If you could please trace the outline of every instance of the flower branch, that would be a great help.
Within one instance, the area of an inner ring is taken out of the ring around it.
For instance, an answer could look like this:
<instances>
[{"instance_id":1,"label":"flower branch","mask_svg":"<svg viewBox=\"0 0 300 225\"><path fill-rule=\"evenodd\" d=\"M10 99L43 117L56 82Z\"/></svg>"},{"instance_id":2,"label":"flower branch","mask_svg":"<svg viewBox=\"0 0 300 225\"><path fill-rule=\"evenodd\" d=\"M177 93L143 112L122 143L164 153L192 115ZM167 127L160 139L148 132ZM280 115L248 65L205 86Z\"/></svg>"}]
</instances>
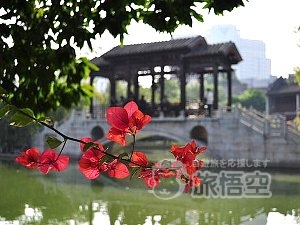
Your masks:
<instances>
[{"instance_id":1,"label":"flower branch","mask_svg":"<svg viewBox=\"0 0 300 225\"><path fill-rule=\"evenodd\" d=\"M150 163L145 153L135 150L136 136L139 131L151 121L151 117L140 111L136 103L132 101L128 103L123 107L111 107L107 109L106 116L107 122L111 127L108 132L106 138L111 141L126 146L126 136L129 135L133 137L132 146L130 156L126 152L116 155L110 153L100 142L95 141L88 137L84 137L80 139L73 138L63 133L47 122L48 118L36 118L30 109L20 109L9 104L4 95L0 93L0 99L6 104L0 110L0 118L6 115L10 112L12 113L11 124L17 126L25 126L33 122L37 123L48 128L63 138L63 142L54 137L50 137L46 140L50 148L41 153L39 149L31 148L20 153L16 160L20 164L28 168L36 168L41 172L45 174L51 171L62 171L68 167L70 156L62 154L65 148L67 141L77 142L81 151L81 157L78 162L78 170L88 179L95 179L105 172L111 177L122 179L128 177L131 173L131 177L138 173L137 177L143 179L147 187L153 188L159 184L162 178L174 177L186 184L186 192L191 187L196 187L200 185L201 181L198 177L194 176L195 172L201 169L203 165L202 161L195 158L207 148L205 147L197 147L195 140L183 146L172 145L170 151L176 159L175 163L166 165L162 163ZM59 154L54 150L62 144ZM197 165L194 164L197 160Z\"/></svg>"}]
</instances>

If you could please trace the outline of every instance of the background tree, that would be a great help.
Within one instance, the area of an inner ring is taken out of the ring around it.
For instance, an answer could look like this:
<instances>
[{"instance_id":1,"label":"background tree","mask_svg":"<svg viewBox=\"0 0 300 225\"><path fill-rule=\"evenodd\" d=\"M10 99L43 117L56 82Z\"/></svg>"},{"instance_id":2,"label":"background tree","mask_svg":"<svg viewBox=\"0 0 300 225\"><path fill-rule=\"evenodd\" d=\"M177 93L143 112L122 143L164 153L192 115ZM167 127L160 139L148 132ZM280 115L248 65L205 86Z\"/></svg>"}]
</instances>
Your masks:
<instances>
[{"instance_id":1,"label":"background tree","mask_svg":"<svg viewBox=\"0 0 300 225\"><path fill-rule=\"evenodd\" d=\"M295 68L295 78L298 85L300 86L300 67L299 66ZM300 33L300 26L298 27L296 33L297 31L299 35ZM300 48L300 43L298 45Z\"/></svg>"},{"instance_id":2,"label":"background tree","mask_svg":"<svg viewBox=\"0 0 300 225\"><path fill-rule=\"evenodd\" d=\"M115 37L120 36L121 43L128 27L132 20L144 22L160 32L167 32L171 33L181 24L192 26L192 19L203 21L202 15L196 11L196 5L209 10L214 10L214 14L221 14L226 10L231 11L236 7L244 5L243 0L233 0L229 1L217 0L124 0L120 1L98 0L64 0L60 1L54 0L5 0L0 3L0 85L10 93L9 100L14 104L20 107L30 107L37 113L43 113L61 106L68 108L80 101L80 96L89 96L93 90L81 85L82 80L88 78L90 71L98 69L86 58L76 58L75 47L82 48L85 43L92 49L91 40L107 31Z\"/></svg>"},{"instance_id":3,"label":"background tree","mask_svg":"<svg viewBox=\"0 0 300 225\"><path fill-rule=\"evenodd\" d=\"M42 127L34 126L36 125L31 125L17 129L15 129L15 127L8 125L10 124L9 120L10 120L9 116L8 118L2 118L0 121L1 132L0 133L0 152L5 153L14 153L17 151L30 147L32 142L32 135Z\"/></svg>"},{"instance_id":4,"label":"background tree","mask_svg":"<svg viewBox=\"0 0 300 225\"><path fill-rule=\"evenodd\" d=\"M237 96L239 97L234 97L233 100L234 103L239 103L244 107L248 108L252 107L257 110L263 112L265 111L266 96L264 92L262 90L254 88L253 88L245 90L241 95Z\"/></svg>"}]
</instances>

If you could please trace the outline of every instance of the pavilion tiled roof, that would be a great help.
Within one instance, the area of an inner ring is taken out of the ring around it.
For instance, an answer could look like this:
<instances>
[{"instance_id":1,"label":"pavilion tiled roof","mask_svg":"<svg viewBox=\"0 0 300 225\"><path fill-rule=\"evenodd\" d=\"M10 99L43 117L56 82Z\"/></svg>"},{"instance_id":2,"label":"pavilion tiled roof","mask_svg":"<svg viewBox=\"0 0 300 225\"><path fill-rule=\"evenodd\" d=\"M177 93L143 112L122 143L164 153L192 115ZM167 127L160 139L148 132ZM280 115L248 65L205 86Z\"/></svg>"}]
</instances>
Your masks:
<instances>
[{"instance_id":1,"label":"pavilion tiled roof","mask_svg":"<svg viewBox=\"0 0 300 225\"><path fill-rule=\"evenodd\" d=\"M92 59L92 62L102 68L101 74L107 74L112 72L116 73L123 74L125 66L129 70L129 63L133 63L135 67L141 67L154 64L161 60L168 60L169 65L177 64L180 60L184 58L191 61L186 61L185 63L198 64L197 70L200 70L200 67L207 67L207 65L204 61L209 58L222 57L223 63L232 65L241 62L242 58L238 50L233 42L228 42L216 44L208 44L205 39L205 38L199 35L194 37L177 39L172 39L168 41L155 42L118 46L113 48L99 57ZM115 70L118 65L120 69L116 72ZM120 65L124 65L122 69ZM208 63L212 61L210 59Z\"/></svg>"},{"instance_id":2,"label":"pavilion tiled roof","mask_svg":"<svg viewBox=\"0 0 300 225\"><path fill-rule=\"evenodd\" d=\"M186 57L193 56L200 56L217 54L221 53L225 54L229 53L230 49L233 47L234 43L232 42L227 42L223 43L219 43L217 44L205 45L199 46L199 47L194 49L189 53L185 55Z\"/></svg>"},{"instance_id":3,"label":"pavilion tiled roof","mask_svg":"<svg viewBox=\"0 0 300 225\"><path fill-rule=\"evenodd\" d=\"M117 46L112 49L106 53L102 55L104 58L107 57L124 56L127 55L142 54L156 52L163 51L178 50L187 49L189 50L196 46L201 45L207 46L207 44L205 40L202 36L197 36L192 38L174 39L167 41L156 42L148 43L136 44L121 46Z\"/></svg>"},{"instance_id":4,"label":"pavilion tiled roof","mask_svg":"<svg viewBox=\"0 0 300 225\"><path fill-rule=\"evenodd\" d=\"M288 83L287 80L281 77L280 77L271 85L270 86L267 92L268 95L274 95L291 94L300 93L300 86L296 83Z\"/></svg>"}]
</instances>

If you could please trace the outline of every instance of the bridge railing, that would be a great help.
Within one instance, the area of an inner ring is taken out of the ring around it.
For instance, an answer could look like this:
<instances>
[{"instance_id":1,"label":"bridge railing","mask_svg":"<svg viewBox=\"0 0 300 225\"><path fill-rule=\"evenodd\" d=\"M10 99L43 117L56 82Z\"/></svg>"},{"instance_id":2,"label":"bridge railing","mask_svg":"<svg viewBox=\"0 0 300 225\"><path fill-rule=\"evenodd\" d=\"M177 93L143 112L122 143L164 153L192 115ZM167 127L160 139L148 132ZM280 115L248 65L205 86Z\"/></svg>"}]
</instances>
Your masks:
<instances>
[{"instance_id":1,"label":"bridge railing","mask_svg":"<svg viewBox=\"0 0 300 225\"><path fill-rule=\"evenodd\" d=\"M294 122L291 122L287 123L287 129L288 137L291 139L299 142L300 138L300 130L299 130Z\"/></svg>"},{"instance_id":2,"label":"bridge railing","mask_svg":"<svg viewBox=\"0 0 300 225\"><path fill-rule=\"evenodd\" d=\"M281 137L286 138L288 137L296 140L300 140L300 133L297 129L293 124L287 124L285 116L279 114L273 115L267 115L252 108L246 109L247 108L238 107L237 110L239 111L238 116L241 123L261 134L267 137ZM103 120L106 116L106 110L110 105L96 105L93 109L93 115L88 115L87 118L89 117L93 119L99 119ZM220 113L219 117L222 117L222 113ZM201 117L197 116L198 119L201 119Z\"/></svg>"},{"instance_id":3,"label":"bridge railing","mask_svg":"<svg viewBox=\"0 0 300 225\"><path fill-rule=\"evenodd\" d=\"M295 140L299 140L300 134L300 133L297 129L293 124L287 124L286 119L286 117L280 114L268 115L265 114L253 109L239 108L240 112L240 122L258 132L266 137L276 137L291 138Z\"/></svg>"},{"instance_id":4,"label":"bridge railing","mask_svg":"<svg viewBox=\"0 0 300 225\"><path fill-rule=\"evenodd\" d=\"M249 127L261 134L265 134L266 130L265 118L263 114L253 109L240 108L240 122L248 127Z\"/></svg>"},{"instance_id":5,"label":"bridge railing","mask_svg":"<svg viewBox=\"0 0 300 225\"><path fill-rule=\"evenodd\" d=\"M93 108L93 114L89 116L93 119L98 119L102 120L106 118L106 110L109 106L110 105L103 104L99 105L94 105Z\"/></svg>"}]
</instances>

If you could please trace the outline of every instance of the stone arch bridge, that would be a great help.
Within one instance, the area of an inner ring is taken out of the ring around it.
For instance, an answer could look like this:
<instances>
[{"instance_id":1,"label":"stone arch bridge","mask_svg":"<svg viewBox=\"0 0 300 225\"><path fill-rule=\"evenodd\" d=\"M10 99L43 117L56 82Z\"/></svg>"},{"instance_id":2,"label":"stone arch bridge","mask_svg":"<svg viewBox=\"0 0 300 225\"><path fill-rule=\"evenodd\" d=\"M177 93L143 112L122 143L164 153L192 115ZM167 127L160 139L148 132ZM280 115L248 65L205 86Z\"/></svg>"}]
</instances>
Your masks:
<instances>
[{"instance_id":1,"label":"stone arch bridge","mask_svg":"<svg viewBox=\"0 0 300 225\"><path fill-rule=\"evenodd\" d=\"M164 117L152 118L151 122L137 135L137 140L139 139L157 136L172 140L177 143L184 145L192 139L196 140L199 145L206 145L208 148L204 156L211 159L224 160L237 160L242 159L250 161L257 160L267 160L269 165L285 167L299 167L300 157L300 137L298 131L293 127L286 124L285 118L279 115L275 116L266 116L253 110L240 109L235 108L230 112L219 110L213 118L201 117ZM107 143L105 136L110 127L103 116L99 118L91 118L81 111L73 111L69 119L56 128L63 133L74 138L91 137L95 140L97 139L103 144ZM45 138L50 135L59 137L56 133L46 128L35 138L34 146L43 149L47 148L45 142ZM78 143L68 141L65 151L69 154L75 157L79 157L80 152Z\"/></svg>"}]
</instances>

